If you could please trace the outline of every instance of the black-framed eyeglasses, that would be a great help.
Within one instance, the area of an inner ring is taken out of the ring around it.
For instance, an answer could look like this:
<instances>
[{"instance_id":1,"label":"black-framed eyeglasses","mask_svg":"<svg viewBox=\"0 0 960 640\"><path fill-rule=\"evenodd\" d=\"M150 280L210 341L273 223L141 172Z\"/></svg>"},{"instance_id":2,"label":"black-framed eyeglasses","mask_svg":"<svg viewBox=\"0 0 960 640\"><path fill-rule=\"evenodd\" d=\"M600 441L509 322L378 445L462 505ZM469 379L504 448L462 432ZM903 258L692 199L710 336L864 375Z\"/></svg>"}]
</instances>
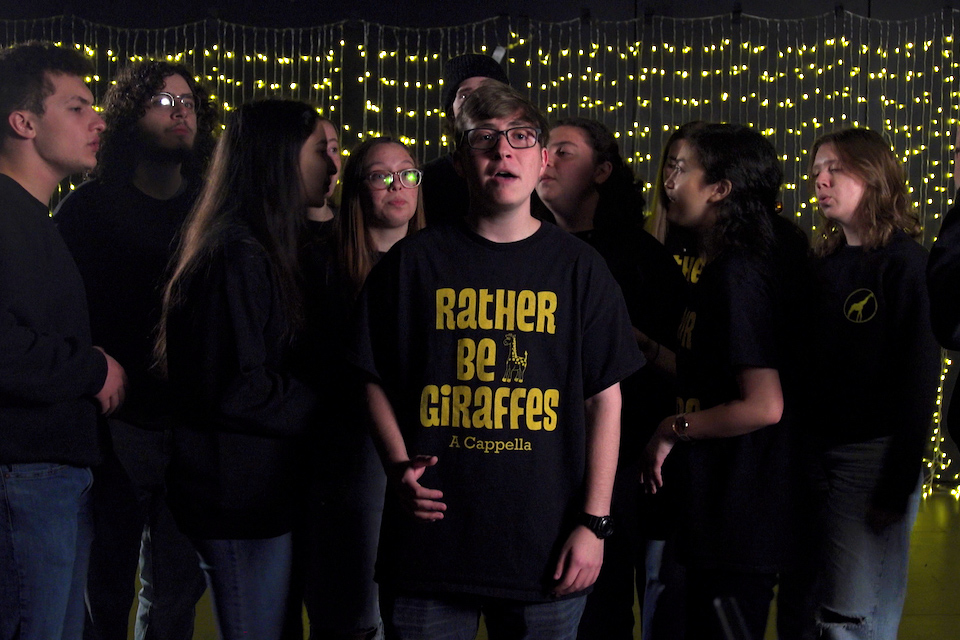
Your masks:
<instances>
[{"instance_id":1,"label":"black-framed eyeglasses","mask_svg":"<svg viewBox=\"0 0 960 640\"><path fill-rule=\"evenodd\" d=\"M150 101L150 106L167 109L173 109L178 103L184 107L187 111L195 111L196 107L196 99L192 94L176 95L166 92L160 92L153 96Z\"/></svg>"},{"instance_id":2,"label":"black-framed eyeglasses","mask_svg":"<svg viewBox=\"0 0 960 640\"><path fill-rule=\"evenodd\" d=\"M504 130L498 130L491 128L475 128L464 131L461 138L472 148L478 150L489 150L494 148L498 145L499 136L503 135L511 147L515 149L523 149L535 147L542 133L539 128L529 127L514 127Z\"/></svg>"},{"instance_id":3,"label":"black-framed eyeglasses","mask_svg":"<svg viewBox=\"0 0 960 640\"><path fill-rule=\"evenodd\" d=\"M393 184L395 179L399 179L401 186L407 188L413 188L419 186L422 180L422 172L418 169L407 169L394 172L379 171L368 174L365 178L373 189L382 190L390 188Z\"/></svg>"}]
</instances>

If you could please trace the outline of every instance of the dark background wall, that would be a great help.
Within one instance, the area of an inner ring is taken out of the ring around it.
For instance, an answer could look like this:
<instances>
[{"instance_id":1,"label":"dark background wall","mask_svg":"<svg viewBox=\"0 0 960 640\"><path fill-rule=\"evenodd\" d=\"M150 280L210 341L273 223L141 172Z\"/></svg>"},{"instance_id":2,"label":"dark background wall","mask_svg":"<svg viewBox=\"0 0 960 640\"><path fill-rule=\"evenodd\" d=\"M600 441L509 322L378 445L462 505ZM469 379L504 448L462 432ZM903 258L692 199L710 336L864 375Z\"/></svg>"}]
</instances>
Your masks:
<instances>
[{"instance_id":1,"label":"dark background wall","mask_svg":"<svg viewBox=\"0 0 960 640\"><path fill-rule=\"evenodd\" d=\"M578 19L587 14L598 20L625 20L650 14L685 18L718 15L741 9L744 15L788 19L814 16L833 11L840 4L846 10L859 15L884 20L902 20L940 11L945 7L959 6L956 0L848 0L838 3L834 0L744 0L740 2L712 0L604 0L598 3L579 0L485 0L481 1L407 0L97 0L38 0L30 2L4 0L0 19L16 19L71 15L106 24L125 27L166 27L212 18L241 24L271 27L304 27L348 20L364 20L396 26L427 27L459 25L500 15L523 16L542 21L564 21Z\"/></svg>"}]
</instances>

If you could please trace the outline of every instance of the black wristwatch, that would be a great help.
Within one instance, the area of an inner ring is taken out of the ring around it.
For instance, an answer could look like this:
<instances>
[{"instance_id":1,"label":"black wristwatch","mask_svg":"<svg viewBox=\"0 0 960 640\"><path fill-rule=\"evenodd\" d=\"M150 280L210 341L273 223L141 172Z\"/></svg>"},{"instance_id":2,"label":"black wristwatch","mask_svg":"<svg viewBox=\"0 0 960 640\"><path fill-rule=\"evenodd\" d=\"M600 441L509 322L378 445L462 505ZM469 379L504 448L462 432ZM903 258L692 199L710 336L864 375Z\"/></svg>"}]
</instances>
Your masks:
<instances>
[{"instance_id":1,"label":"black wristwatch","mask_svg":"<svg viewBox=\"0 0 960 640\"><path fill-rule=\"evenodd\" d=\"M610 536L614 531L614 523L611 516L595 516L582 511L578 518L578 524L585 526L591 531L600 539L604 539Z\"/></svg>"}]
</instances>

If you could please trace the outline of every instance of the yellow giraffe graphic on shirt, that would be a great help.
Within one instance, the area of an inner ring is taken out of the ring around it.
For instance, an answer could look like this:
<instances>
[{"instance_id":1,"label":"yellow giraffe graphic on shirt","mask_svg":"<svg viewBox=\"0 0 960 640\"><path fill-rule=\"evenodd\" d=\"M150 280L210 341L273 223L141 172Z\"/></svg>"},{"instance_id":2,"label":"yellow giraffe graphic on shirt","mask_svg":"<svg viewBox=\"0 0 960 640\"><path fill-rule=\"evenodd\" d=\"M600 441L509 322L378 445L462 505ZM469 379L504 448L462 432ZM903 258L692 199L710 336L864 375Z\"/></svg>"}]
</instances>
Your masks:
<instances>
[{"instance_id":1,"label":"yellow giraffe graphic on shirt","mask_svg":"<svg viewBox=\"0 0 960 640\"><path fill-rule=\"evenodd\" d=\"M866 322L873 318L876 312L876 297L874 293L867 289L858 289L848 296L844 306L844 312L847 319L853 322L858 323Z\"/></svg>"},{"instance_id":2,"label":"yellow giraffe graphic on shirt","mask_svg":"<svg viewBox=\"0 0 960 640\"><path fill-rule=\"evenodd\" d=\"M507 358L504 374L502 378L502 382L523 382L524 375L527 364L527 358L528 352L524 350L524 354L521 358L517 353L516 344L516 335L512 333L508 333L505 337L503 344L510 347L510 352Z\"/></svg>"}]
</instances>

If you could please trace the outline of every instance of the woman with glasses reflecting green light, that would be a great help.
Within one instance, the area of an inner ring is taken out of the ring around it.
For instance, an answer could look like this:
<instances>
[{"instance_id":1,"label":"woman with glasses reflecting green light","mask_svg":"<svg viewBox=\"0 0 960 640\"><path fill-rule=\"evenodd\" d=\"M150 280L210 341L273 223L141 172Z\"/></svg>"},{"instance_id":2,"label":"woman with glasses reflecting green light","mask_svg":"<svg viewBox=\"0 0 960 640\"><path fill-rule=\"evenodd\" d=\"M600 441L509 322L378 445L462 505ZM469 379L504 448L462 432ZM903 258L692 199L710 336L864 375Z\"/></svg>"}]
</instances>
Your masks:
<instances>
[{"instance_id":1,"label":"woman with glasses reflecting green light","mask_svg":"<svg viewBox=\"0 0 960 640\"><path fill-rule=\"evenodd\" d=\"M354 294L358 293L367 275L380 256L403 237L424 227L424 218L420 189L421 175L416 160L402 143L390 138L375 138L364 142L352 152L345 168L343 177L342 212L338 225L340 264L345 266Z\"/></svg>"},{"instance_id":2,"label":"woman with glasses reflecting green light","mask_svg":"<svg viewBox=\"0 0 960 640\"><path fill-rule=\"evenodd\" d=\"M403 144L389 138L377 138L365 141L352 151L343 170L341 208L329 243L313 247L304 278L308 284L308 321L316 343L310 347L322 369L319 384L326 413L324 435L316 451L321 460L313 491L315 498L309 517L311 521L305 600L311 625L311 638L382 638L377 588L373 578L386 483L384 471L367 430L362 427L362 404L350 377L342 348L352 329L349 322L357 295L372 267L397 241L425 226L420 187L422 176L415 159Z\"/></svg>"}]
</instances>

